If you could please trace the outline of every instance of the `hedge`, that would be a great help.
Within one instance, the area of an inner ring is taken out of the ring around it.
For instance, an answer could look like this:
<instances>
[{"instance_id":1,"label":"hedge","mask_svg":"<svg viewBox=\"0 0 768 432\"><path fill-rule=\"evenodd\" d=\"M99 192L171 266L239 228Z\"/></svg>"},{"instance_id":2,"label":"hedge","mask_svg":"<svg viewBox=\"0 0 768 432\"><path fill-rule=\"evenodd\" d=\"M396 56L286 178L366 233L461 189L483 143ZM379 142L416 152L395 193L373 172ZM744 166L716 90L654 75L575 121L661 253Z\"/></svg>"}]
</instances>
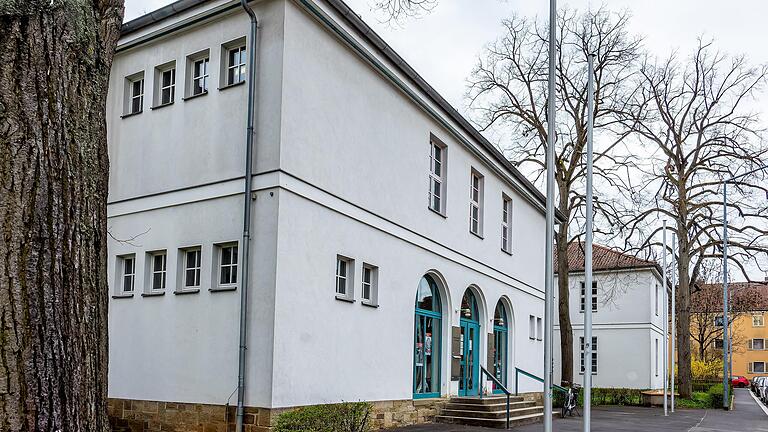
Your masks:
<instances>
[{"instance_id":1,"label":"hedge","mask_svg":"<svg viewBox=\"0 0 768 432\"><path fill-rule=\"evenodd\" d=\"M355 403L345 403L329 405L319 405L303 407L282 413L277 417L274 432L368 432L372 428L369 423L372 405L365 402L357 402Z\"/></svg>"}]
</instances>

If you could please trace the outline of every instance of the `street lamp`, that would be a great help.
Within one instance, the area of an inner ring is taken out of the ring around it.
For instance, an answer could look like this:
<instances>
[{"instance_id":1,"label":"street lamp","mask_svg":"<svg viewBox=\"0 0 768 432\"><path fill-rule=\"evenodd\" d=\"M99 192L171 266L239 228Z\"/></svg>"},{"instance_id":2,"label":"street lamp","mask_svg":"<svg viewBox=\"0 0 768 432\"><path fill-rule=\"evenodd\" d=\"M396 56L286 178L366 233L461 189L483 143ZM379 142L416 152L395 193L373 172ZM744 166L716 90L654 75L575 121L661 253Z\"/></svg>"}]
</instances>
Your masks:
<instances>
[{"instance_id":1,"label":"street lamp","mask_svg":"<svg viewBox=\"0 0 768 432\"><path fill-rule=\"evenodd\" d=\"M728 310L729 306L728 285L728 253L727 206L727 185L736 180L759 171L768 169L768 164L762 166L747 172L727 179L722 182L723 188L723 256L722 260L723 294L723 332L723 388L723 408L727 410L729 407L729 364L728 360L729 346L728 332L729 322Z\"/></svg>"}]
</instances>

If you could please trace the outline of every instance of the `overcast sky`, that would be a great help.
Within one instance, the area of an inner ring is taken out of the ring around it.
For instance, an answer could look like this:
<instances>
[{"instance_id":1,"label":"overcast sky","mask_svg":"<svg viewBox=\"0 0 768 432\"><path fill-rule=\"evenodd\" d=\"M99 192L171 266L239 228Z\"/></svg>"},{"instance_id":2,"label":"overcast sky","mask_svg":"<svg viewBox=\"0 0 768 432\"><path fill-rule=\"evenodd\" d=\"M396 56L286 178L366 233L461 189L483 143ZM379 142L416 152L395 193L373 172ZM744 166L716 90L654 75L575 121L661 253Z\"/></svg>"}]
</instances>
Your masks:
<instances>
[{"instance_id":1,"label":"overcast sky","mask_svg":"<svg viewBox=\"0 0 768 432\"><path fill-rule=\"evenodd\" d=\"M500 20L514 13L529 16L547 17L549 1L544 0L442 0L432 12L422 18L407 20L398 27L379 22L377 13L370 8L375 0L347 0L348 4L407 61L450 102L463 113L465 81L484 45L501 35ZM613 10L629 10L632 15L631 26L634 32L645 37L645 45L650 51L659 55L668 55L674 48L686 53L692 49L698 36L715 39L717 46L724 51L748 54L753 63L768 63L768 47L766 43L765 18L768 14L768 2L761 0L742 0L726 2L719 0L559 0L559 6L583 9L605 6ZM126 0L126 21L170 3L170 0Z\"/></svg>"}]
</instances>

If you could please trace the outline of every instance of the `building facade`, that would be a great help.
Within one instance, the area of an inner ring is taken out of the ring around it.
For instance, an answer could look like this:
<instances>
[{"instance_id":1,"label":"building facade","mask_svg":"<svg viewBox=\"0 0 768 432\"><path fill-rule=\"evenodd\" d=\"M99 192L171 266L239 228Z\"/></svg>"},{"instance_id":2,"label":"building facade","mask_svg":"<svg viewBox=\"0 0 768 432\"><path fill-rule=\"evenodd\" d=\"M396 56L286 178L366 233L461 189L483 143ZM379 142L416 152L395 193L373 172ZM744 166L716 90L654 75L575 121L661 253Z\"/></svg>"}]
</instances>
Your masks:
<instances>
[{"instance_id":1,"label":"building facade","mask_svg":"<svg viewBox=\"0 0 768 432\"><path fill-rule=\"evenodd\" d=\"M665 340L663 328L664 308L663 284L659 267L655 262L643 260L600 245L593 245L593 285L590 291L584 289L584 243L573 242L568 248L570 317L573 329L573 377L577 384L581 384L585 369L592 373L593 387L655 389L663 387L663 351ZM591 305L593 315L592 358L586 360L583 355L584 311ZM560 326L555 320L554 349L554 383L561 382Z\"/></svg>"},{"instance_id":2,"label":"building facade","mask_svg":"<svg viewBox=\"0 0 768 432\"><path fill-rule=\"evenodd\" d=\"M242 275L249 20L237 1L195 1L184 0L125 24L113 65L107 106L110 161L109 243L109 383L110 409L117 426L137 430L217 430L234 421L232 410L238 381L238 342L241 280L249 279L245 395L247 430L266 429L278 411L292 407L360 400L374 402L379 427L430 420L438 403L454 395L473 396L492 388L481 367L520 392L542 392L540 382L524 379L516 383L516 368L542 377L544 225L543 197L529 182L340 0L267 0L250 3L258 18L253 168L250 275Z\"/></svg>"}]
</instances>

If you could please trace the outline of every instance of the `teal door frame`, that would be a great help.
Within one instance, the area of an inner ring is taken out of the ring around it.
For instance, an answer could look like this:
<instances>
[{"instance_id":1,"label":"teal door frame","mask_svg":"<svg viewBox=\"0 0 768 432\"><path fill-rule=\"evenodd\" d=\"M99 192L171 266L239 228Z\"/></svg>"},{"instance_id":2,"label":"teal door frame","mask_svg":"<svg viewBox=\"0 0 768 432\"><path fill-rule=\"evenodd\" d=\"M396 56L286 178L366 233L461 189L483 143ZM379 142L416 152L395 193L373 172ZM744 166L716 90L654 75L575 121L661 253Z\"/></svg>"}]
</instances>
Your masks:
<instances>
[{"instance_id":1,"label":"teal door frame","mask_svg":"<svg viewBox=\"0 0 768 432\"><path fill-rule=\"evenodd\" d=\"M506 327L494 325L494 330L493 334L494 340L494 373L504 386L507 386L508 366L508 328ZM494 393L502 393L502 389L494 389Z\"/></svg>"},{"instance_id":2,"label":"teal door frame","mask_svg":"<svg viewBox=\"0 0 768 432\"><path fill-rule=\"evenodd\" d=\"M460 365L461 371L459 390L459 396L474 396L479 395L479 368L480 326L477 321L462 319L460 321L462 335L463 335Z\"/></svg>"}]
</instances>

